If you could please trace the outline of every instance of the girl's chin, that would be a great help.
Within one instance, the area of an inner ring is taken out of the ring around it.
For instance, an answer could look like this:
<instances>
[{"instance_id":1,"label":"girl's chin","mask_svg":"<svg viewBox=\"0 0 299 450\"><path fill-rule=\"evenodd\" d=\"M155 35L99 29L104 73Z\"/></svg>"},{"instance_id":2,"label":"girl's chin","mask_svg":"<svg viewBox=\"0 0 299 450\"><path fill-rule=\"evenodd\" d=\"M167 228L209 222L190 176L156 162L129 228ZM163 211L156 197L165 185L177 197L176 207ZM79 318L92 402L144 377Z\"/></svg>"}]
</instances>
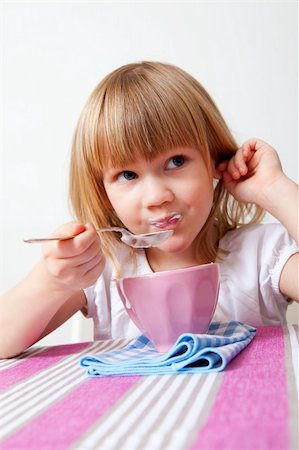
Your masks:
<instances>
[{"instance_id":1,"label":"girl's chin","mask_svg":"<svg viewBox=\"0 0 299 450\"><path fill-rule=\"evenodd\" d=\"M158 247L159 250L166 253L178 254L179 253L190 252L192 249L192 242L188 241L185 239L174 237L170 237L169 240L165 241L163 244Z\"/></svg>"}]
</instances>

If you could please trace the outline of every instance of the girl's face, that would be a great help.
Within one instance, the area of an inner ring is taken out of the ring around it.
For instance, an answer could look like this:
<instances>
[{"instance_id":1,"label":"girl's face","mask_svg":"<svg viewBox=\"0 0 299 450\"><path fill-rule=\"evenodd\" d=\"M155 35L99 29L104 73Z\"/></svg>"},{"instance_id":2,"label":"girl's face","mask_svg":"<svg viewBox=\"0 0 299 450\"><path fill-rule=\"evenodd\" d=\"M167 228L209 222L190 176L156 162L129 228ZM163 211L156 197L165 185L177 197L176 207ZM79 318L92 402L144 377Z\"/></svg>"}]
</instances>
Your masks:
<instances>
[{"instance_id":1,"label":"girl's face","mask_svg":"<svg viewBox=\"0 0 299 450\"><path fill-rule=\"evenodd\" d=\"M160 255L167 253L186 261L194 258L195 239L206 221L211 210L213 199L213 176L209 172L199 151L189 147L182 147L168 150L151 161L141 159L122 167L111 167L106 170L103 180L107 195L118 217L129 230L135 234L146 233L173 228L174 234L158 248L147 249L148 257L151 252Z\"/></svg>"}]
</instances>

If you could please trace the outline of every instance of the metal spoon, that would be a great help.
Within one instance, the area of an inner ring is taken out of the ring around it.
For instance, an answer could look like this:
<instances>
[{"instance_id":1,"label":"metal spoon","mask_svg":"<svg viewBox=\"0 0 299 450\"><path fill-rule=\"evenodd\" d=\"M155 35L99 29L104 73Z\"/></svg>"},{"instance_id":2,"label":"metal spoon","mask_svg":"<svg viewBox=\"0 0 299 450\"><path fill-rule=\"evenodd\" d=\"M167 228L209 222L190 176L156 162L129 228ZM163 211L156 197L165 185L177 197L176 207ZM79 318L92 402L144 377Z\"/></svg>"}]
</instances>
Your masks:
<instances>
[{"instance_id":1,"label":"metal spoon","mask_svg":"<svg viewBox=\"0 0 299 450\"><path fill-rule=\"evenodd\" d=\"M173 234L173 230L166 230L155 232L135 235L123 228L119 227L111 227L109 228L102 228L95 230L99 233L104 232L120 232L122 235L121 240L128 245L135 248L145 248L154 247L159 245L167 239ZM55 236L44 237L38 238L29 238L23 239L24 242L29 243L38 243L56 240L67 240L71 239L75 237L75 235L57 235Z\"/></svg>"}]
</instances>

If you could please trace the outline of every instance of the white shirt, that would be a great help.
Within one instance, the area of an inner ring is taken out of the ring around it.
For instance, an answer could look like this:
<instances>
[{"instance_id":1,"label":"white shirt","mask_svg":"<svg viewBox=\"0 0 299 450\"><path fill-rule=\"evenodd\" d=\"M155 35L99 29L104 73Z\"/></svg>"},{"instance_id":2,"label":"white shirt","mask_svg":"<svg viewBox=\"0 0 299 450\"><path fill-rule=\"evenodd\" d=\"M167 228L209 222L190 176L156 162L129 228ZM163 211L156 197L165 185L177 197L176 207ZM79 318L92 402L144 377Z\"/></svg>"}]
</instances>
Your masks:
<instances>
[{"instance_id":1,"label":"white shirt","mask_svg":"<svg viewBox=\"0 0 299 450\"><path fill-rule=\"evenodd\" d=\"M267 224L249 225L229 232L221 239L219 247L229 253L216 260L220 266L220 284L218 301L213 321L226 322L232 320L237 320L253 326L270 325L285 323L287 306L291 303L279 292L279 280L283 267L292 254L299 252L299 248L283 227L279 223ZM104 271L95 284L85 290L87 301L87 317L92 317L94 322L94 340L102 339L131 338L138 336L140 332L128 315L117 292L115 271L111 263L107 261ZM138 250L137 257L137 269L136 273L132 264L127 262L128 254L126 248L122 246L119 257L124 277L148 274L152 272L147 260L144 250Z\"/></svg>"}]
</instances>

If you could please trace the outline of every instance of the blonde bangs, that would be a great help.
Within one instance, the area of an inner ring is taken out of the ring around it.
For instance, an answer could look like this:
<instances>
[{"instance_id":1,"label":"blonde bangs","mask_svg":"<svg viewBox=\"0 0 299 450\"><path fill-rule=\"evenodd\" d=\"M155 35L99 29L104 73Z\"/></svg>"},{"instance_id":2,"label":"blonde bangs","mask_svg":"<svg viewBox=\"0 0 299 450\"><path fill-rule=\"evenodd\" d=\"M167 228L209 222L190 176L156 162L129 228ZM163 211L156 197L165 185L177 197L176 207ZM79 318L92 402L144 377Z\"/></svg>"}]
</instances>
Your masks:
<instances>
[{"instance_id":1,"label":"blonde bangs","mask_svg":"<svg viewBox=\"0 0 299 450\"><path fill-rule=\"evenodd\" d=\"M178 90L177 86L171 84L171 79L166 79L165 75L156 71L147 73L138 67L128 73L120 73L118 78L114 73L113 83L108 79L99 119L97 140L98 146L101 151L101 170L109 166L116 167L125 165L141 157L149 160L164 152L166 149L183 146L203 146L205 139L201 139L201 134L194 122L194 114L190 110L187 102Z\"/></svg>"}]
</instances>

